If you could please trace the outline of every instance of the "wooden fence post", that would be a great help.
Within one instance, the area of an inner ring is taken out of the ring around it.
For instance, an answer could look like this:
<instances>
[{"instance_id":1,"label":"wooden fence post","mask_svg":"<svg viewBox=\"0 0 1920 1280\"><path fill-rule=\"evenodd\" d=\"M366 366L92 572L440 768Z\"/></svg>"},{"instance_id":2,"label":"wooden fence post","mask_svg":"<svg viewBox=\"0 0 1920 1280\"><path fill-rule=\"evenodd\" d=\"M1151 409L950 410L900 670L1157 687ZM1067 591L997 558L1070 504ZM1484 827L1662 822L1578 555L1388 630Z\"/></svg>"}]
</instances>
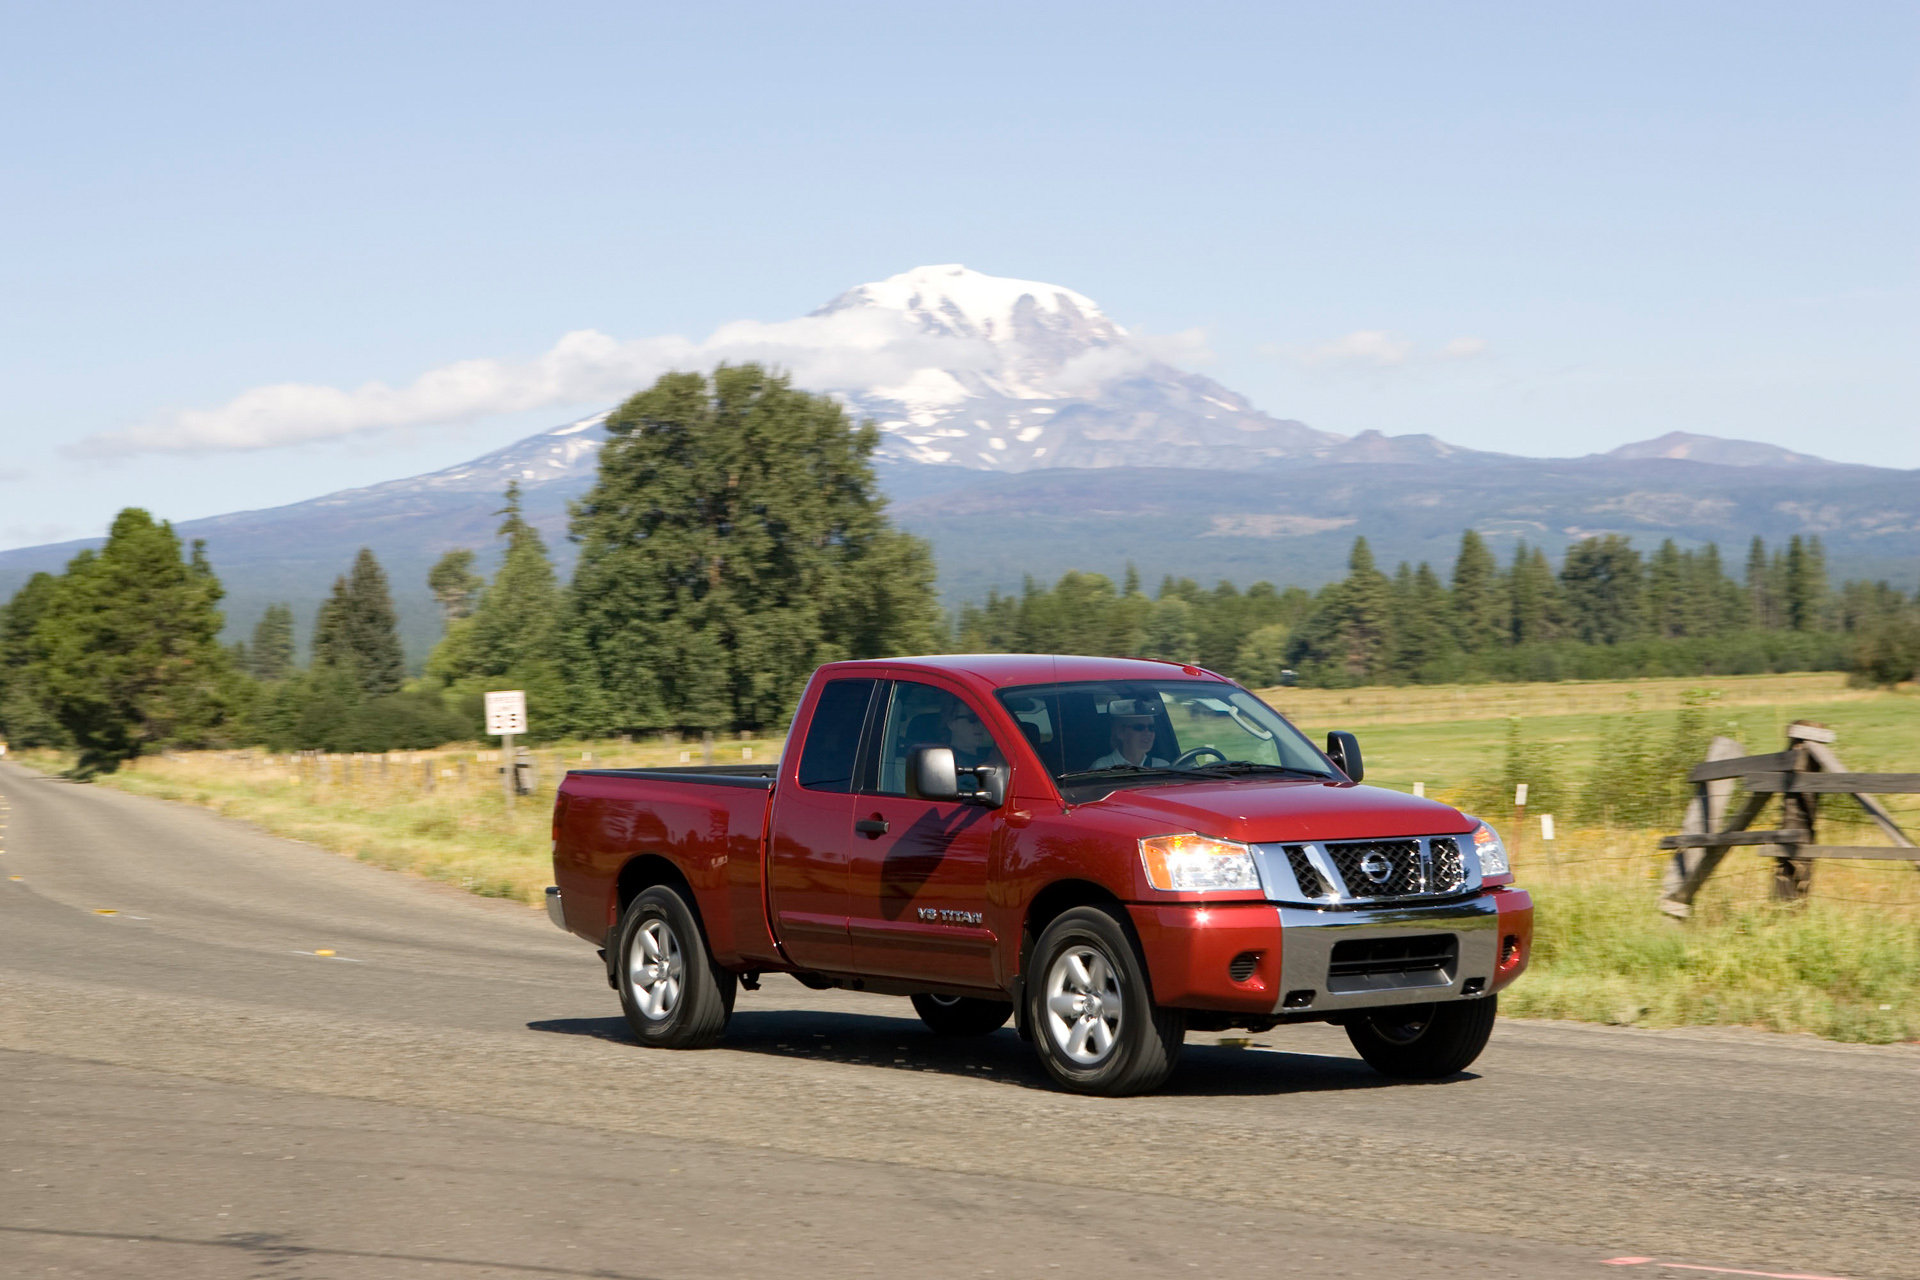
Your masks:
<instances>
[{"instance_id":1,"label":"wooden fence post","mask_svg":"<svg viewBox=\"0 0 1920 1280\"><path fill-rule=\"evenodd\" d=\"M1708 858L1716 865L1726 851L1693 847L1676 849L1664 873L1660 909L1676 919L1686 919L1691 913L1692 899L1706 875L1694 876ZM1695 783L1695 795L1689 802L1681 829L1683 834L1704 834L1718 829L1733 791L1734 779L1727 778ZM1744 757L1747 751L1739 742L1723 735L1711 739L1706 758L1708 762Z\"/></svg>"}]
</instances>

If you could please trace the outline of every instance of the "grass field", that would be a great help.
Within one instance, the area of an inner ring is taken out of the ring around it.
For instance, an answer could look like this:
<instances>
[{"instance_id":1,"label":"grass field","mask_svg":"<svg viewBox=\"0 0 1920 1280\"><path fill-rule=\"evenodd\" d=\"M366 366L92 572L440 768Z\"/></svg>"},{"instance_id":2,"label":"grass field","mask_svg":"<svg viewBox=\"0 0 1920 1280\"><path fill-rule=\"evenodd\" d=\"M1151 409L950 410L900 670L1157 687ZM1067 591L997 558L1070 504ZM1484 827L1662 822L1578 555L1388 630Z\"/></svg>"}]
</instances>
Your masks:
<instances>
[{"instance_id":1,"label":"grass field","mask_svg":"<svg viewBox=\"0 0 1920 1280\"><path fill-rule=\"evenodd\" d=\"M1771 861L1743 850L1730 855L1684 925L1660 915L1655 906L1663 858L1655 842L1667 829L1577 820L1583 790L1621 767L1636 741L1665 745L1688 713L1700 730L1732 736L1753 752L1778 750L1788 721L1807 718L1837 730L1836 748L1853 770L1920 772L1920 695L1847 689L1837 676L1787 675L1701 680L1342 691L1273 690L1268 695L1308 733L1359 726L1370 783L1474 805L1515 844L1516 871L1539 905L1533 969L1502 1000L1509 1014L1655 1026L1735 1024L1870 1043L1920 1039L1920 873L1905 862L1821 861L1807 903L1786 906L1768 901ZM700 745L569 743L539 750L539 791L506 812L494 753L467 749L326 762L217 751L148 758L102 782L126 790L196 804L384 866L459 884L479 893L537 903L549 878L548 817L554 783L564 767L678 764L702 759ZM1512 775L1510 739L1546 772L1535 790L1559 807L1554 841L1541 840L1538 803L1517 826L1507 795L1490 805L1491 780ZM1885 843L1874 830L1833 799L1822 808L1823 831L1832 843ZM778 739L716 743L715 762L773 759ZM1920 832L1916 796L1887 801L1909 833ZM29 753L29 763L57 769L63 760Z\"/></svg>"}]
</instances>

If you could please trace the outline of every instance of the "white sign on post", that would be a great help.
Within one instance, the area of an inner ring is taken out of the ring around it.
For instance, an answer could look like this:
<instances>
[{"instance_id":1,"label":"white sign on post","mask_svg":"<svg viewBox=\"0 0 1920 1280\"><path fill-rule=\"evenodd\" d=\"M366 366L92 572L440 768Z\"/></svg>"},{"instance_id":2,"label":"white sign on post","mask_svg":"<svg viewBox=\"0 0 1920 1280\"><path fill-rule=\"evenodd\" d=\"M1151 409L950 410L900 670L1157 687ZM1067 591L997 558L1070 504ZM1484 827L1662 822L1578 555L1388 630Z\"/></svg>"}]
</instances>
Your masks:
<instances>
[{"instance_id":1,"label":"white sign on post","mask_svg":"<svg viewBox=\"0 0 1920 1280\"><path fill-rule=\"evenodd\" d=\"M526 708L524 690L485 692L484 697L486 724L486 732L491 736L517 735L526 732Z\"/></svg>"}]
</instances>

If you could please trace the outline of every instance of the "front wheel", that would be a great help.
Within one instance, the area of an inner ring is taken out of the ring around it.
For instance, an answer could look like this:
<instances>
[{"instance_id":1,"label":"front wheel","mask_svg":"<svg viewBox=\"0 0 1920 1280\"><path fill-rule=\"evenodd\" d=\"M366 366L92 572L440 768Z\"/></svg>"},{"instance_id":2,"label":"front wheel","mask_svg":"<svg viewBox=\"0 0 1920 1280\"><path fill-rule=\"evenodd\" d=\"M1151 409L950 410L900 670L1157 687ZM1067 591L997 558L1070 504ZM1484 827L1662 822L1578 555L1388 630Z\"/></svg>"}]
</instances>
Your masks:
<instances>
[{"instance_id":1,"label":"front wheel","mask_svg":"<svg viewBox=\"0 0 1920 1280\"><path fill-rule=\"evenodd\" d=\"M1360 1055L1380 1073L1402 1079L1437 1079L1456 1074L1475 1061L1488 1042L1497 1012L1497 995L1455 1003L1399 1006L1360 1017L1346 1025L1347 1036Z\"/></svg>"},{"instance_id":2,"label":"front wheel","mask_svg":"<svg viewBox=\"0 0 1920 1280\"><path fill-rule=\"evenodd\" d=\"M615 939L615 980L626 1017L640 1043L649 1047L687 1049L708 1047L718 1039L729 1020L737 988L736 976L714 965L696 917L680 894L668 886L654 886L637 895L623 916Z\"/></svg>"},{"instance_id":3,"label":"front wheel","mask_svg":"<svg viewBox=\"0 0 1920 1280\"><path fill-rule=\"evenodd\" d=\"M911 996L914 1009L931 1031L940 1036L977 1036L990 1034L1003 1026L1013 1013L1013 1004L1003 1001L926 993Z\"/></svg>"},{"instance_id":4,"label":"front wheel","mask_svg":"<svg viewBox=\"0 0 1920 1280\"><path fill-rule=\"evenodd\" d=\"M1156 1007L1130 929L1118 912L1090 905L1069 910L1049 924L1033 950L1033 980L1027 987L1028 1015L1036 1048L1047 1072L1066 1089L1085 1094L1122 1096L1150 1091L1166 1081L1176 1064L1186 1030L1183 1011Z\"/></svg>"}]
</instances>

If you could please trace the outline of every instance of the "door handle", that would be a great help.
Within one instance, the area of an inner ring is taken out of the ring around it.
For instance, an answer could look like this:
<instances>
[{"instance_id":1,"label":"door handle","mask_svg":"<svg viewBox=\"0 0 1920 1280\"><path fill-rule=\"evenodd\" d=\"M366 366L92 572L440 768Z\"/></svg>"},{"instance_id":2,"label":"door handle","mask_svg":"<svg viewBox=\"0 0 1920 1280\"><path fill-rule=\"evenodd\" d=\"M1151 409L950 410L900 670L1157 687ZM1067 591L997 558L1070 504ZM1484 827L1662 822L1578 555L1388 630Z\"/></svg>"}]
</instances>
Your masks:
<instances>
[{"instance_id":1,"label":"door handle","mask_svg":"<svg viewBox=\"0 0 1920 1280\"><path fill-rule=\"evenodd\" d=\"M857 820L854 824L855 831L870 838L876 838L887 833L889 829L888 821L877 817L872 819L865 819Z\"/></svg>"}]
</instances>

